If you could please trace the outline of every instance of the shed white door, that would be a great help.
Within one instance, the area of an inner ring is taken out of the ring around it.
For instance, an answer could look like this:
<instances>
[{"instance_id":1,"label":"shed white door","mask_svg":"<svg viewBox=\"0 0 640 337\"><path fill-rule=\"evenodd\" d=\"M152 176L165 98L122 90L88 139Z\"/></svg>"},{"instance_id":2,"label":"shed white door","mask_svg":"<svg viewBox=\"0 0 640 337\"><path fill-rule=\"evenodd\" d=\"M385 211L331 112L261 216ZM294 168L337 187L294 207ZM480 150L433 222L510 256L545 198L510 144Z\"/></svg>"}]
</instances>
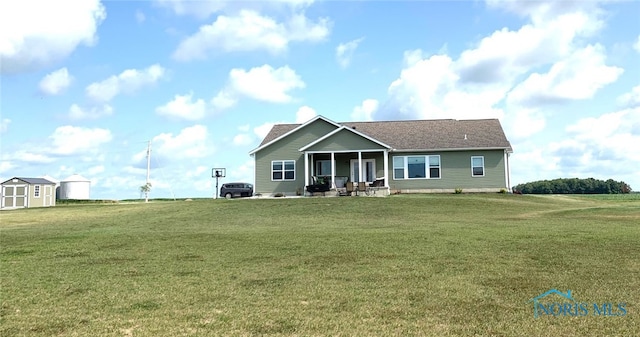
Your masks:
<instances>
[{"instance_id":1,"label":"shed white door","mask_svg":"<svg viewBox=\"0 0 640 337\"><path fill-rule=\"evenodd\" d=\"M27 199L28 193L27 185L9 185L7 186L2 186L2 199L1 203L2 208L11 208L26 207L27 203Z\"/></svg>"},{"instance_id":2,"label":"shed white door","mask_svg":"<svg viewBox=\"0 0 640 337\"><path fill-rule=\"evenodd\" d=\"M52 204L52 186L50 185L44 185L43 206L51 206Z\"/></svg>"}]
</instances>

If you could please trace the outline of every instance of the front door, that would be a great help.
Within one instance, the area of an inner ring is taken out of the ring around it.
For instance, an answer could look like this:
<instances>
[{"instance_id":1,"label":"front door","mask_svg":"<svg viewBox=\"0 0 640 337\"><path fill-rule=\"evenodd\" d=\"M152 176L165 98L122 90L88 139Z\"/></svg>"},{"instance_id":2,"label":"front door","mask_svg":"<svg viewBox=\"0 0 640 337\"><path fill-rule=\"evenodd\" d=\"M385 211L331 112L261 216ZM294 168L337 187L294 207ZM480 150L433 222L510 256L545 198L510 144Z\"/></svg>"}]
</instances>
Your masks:
<instances>
[{"instance_id":1,"label":"front door","mask_svg":"<svg viewBox=\"0 0 640 337\"><path fill-rule=\"evenodd\" d=\"M364 180L361 181L372 182L376 180L375 159L362 159L363 167ZM359 171L360 173L359 166L359 161L356 159L352 159L350 167L351 169L351 182L360 182Z\"/></svg>"}]
</instances>

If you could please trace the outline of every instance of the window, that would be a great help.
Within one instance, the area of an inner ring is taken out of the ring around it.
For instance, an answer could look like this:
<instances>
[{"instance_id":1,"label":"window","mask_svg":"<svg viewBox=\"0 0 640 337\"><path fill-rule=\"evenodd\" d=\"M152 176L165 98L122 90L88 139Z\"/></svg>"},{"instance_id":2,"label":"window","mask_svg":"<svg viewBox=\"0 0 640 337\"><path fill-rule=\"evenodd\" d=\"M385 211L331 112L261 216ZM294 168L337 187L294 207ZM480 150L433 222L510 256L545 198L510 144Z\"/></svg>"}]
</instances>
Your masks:
<instances>
[{"instance_id":1,"label":"window","mask_svg":"<svg viewBox=\"0 0 640 337\"><path fill-rule=\"evenodd\" d=\"M480 177L484 176L484 157L482 156L472 156L471 159L472 176L475 177Z\"/></svg>"},{"instance_id":2,"label":"window","mask_svg":"<svg viewBox=\"0 0 640 337\"><path fill-rule=\"evenodd\" d=\"M440 163L440 155L429 156L421 155L419 156L399 156L393 157L393 173L394 179L429 179L440 178L440 172L441 168Z\"/></svg>"},{"instance_id":3,"label":"window","mask_svg":"<svg viewBox=\"0 0 640 337\"><path fill-rule=\"evenodd\" d=\"M429 156L429 166L430 178L440 178L440 157L438 156Z\"/></svg>"},{"instance_id":4,"label":"window","mask_svg":"<svg viewBox=\"0 0 640 337\"><path fill-rule=\"evenodd\" d=\"M372 182L376 180L375 159L362 159L364 179L361 181L360 176L359 159L352 159L350 164L351 170L351 181L356 182L363 181L368 182Z\"/></svg>"},{"instance_id":5,"label":"window","mask_svg":"<svg viewBox=\"0 0 640 337\"><path fill-rule=\"evenodd\" d=\"M272 180L295 180L295 161L291 160L282 160L278 161L272 161Z\"/></svg>"},{"instance_id":6,"label":"window","mask_svg":"<svg viewBox=\"0 0 640 337\"><path fill-rule=\"evenodd\" d=\"M316 169L315 174L318 175L331 175L331 161L329 160L320 160L316 161Z\"/></svg>"},{"instance_id":7,"label":"window","mask_svg":"<svg viewBox=\"0 0 640 337\"><path fill-rule=\"evenodd\" d=\"M34 197L36 198L40 197L40 185L35 185L34 188Z\"/></svg>"},{"instance_id":8,"label":"window","mask_svg":"<svg viewBox=\"0 0 640 337\"><path fill-rule=\"evenodd\" d=\"M407 157L393 157L393 165L394 179L404 179L405 177L404 172L405 162L405 158Z\"/></svg>"},{"instance_id":9,"label":"window","mask_svg":"<svg viewBox=\"0 0 640 337\"><path fill-rule=\"evenodd\" d=\"M412 156L407 158L408 178L426 178L426 168L425 164L426 156Z\"/></svg>"}]
</instances>

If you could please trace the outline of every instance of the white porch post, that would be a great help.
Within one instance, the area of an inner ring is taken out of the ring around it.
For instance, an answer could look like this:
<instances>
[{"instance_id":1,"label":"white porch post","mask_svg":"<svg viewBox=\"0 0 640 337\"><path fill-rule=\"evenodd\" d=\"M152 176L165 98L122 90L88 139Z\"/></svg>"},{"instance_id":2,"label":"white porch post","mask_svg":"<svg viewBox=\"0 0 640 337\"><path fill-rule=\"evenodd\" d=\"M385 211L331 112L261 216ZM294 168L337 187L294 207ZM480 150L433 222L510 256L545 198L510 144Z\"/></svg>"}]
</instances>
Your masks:
<instances>
[{"instance_id":1,"label":"white porch post","mask_svg":"<svg viewBox=\"0 0 640 337\"><path fill-rule=\"evenodd\" d=\"M358 171L359 177L358 183L359 182L363 181L363 173L362 156L362 152L360 151L358 151L358 165L359 173Z\"/></svg>"},{"instance_id":2,"label":"white porch post","mask_svg":"<svg viewBox=\"0 0 640 337\"><path fill-rule=\"evenodd\" d=\"M311 175L314 176L316 175L315 169L316 171L315 165L313 165L315 156L316 155L312 153L311 155L310 153L310 161L311 169L310 167Z\"/></svg>"},{"instance_id":3,"label":"white porch post","mask_svg":"<svg viewBox=\"0 0 640 337\"><path fill-rule=\"evenodd\" d=\"M389 162L388 157L389 153L388 150L385 149L383 152L384 170L385 174L384 175L384 185L387 189L389 186L389 178L388 180L389 174L388 166Z\"/></svg>"},{"instance_id":4,"label":"white porch post","mask_svg":"<svg viewBox=\"0 0 640 337\"><path fill-rule=\"evenodd\" d=\"M309 186L309 159L308 161L309 154L306 152L304 152L304 162L305 178L304 185L306 185L302 188L305 189L308 184Z\"/></svg>"},{"instance_id":5,"label":"white porch post","mask_svg":"<svg viewBox=\"0 0 640 337\"><path fill-rule=\"evenodd\" d=\"M505 182L507 187L507 191L509 192L513 192L512 191L510 184L510 173L509 156L510 156L507 150L504 151L505 172Z\"/></svg>"},{"instance_id":6,"label":"white porch post","mask_svg":"<svg viewBox=\"0 0 640 337\"><path fill-rule=\"evenodd\" d=\"M330 153L331 171L331 176L332 188L336 188L335 179L335 156L334 152L332 152Z\"/></svg>"}]
</instances>

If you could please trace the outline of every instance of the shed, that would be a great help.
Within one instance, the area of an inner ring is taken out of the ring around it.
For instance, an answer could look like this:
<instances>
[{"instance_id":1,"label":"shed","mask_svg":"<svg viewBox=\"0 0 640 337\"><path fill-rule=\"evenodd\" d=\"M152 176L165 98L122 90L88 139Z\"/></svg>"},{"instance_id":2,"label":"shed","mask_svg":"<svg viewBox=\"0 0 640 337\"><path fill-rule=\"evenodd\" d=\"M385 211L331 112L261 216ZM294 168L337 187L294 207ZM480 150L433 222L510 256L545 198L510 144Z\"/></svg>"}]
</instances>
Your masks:
<instances>
[{"instance_id":1,"label":"shed","mask_svg":"<svg viewBox=\"0 0 640 337\"><path fill-rule=\"evenodd\" d=\"M42 178L52 182L55 183L55 198L58 199L59 199L59 194L60 180L48 175L45 175L40 178Z\"/></svg>"},{"instance_id":2,"label":"shed","mask_svg":"<svg viewBox=\"0 0 640 337\"><path fill-rule=\"evenodd\" d=\"M5 209L55 206L55 183L43 178L14 177L1 183L1 196L0 194L1 203L0 208Z\"/></svg>"},{"instance_id":3,"label":"shed","mask_svg":"<svg viewBox=\"0 0 640 337\"><path fill-rule=\"evenodd\" d=\"M60 182L59 193L59 199L62 200L74 199L77 200L88 200L90 197L90 186L91 182L87 179L78 174L75 174L68 177Z\"/></svg>"}]
</instances>

